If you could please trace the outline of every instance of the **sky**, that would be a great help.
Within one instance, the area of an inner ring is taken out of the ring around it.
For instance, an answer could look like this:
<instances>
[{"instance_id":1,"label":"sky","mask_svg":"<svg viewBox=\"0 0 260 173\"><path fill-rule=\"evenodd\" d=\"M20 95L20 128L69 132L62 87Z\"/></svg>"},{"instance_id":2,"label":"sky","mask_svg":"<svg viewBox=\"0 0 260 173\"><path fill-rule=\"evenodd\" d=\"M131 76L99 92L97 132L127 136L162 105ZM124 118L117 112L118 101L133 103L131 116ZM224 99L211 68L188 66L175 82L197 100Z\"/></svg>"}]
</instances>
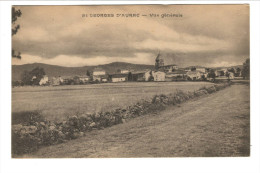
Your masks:
<instances>
[{"instance_id":1,"label":"sky","mask_svg":"<svg viewBox=\"0 0 260 173\"><path fill-rule=\"evenodd\" d=\"M15 24L20 24L20 29L17 34L12 37L12 46L14 50L21 52L22 60L12 58L12 64L17 65L31 63L41 63L72 67L91 65L107 64L113 62L125 62L139 64L147 64L154 65L156 56L159 52L164 60L165 65L176 64L181 67L193 66L218 67L240 65L249 57L249 5L152 5L110 6L14 6L22 11L22 16L17 20ZM115 17L90 17L95 14L113 14ZM139 14L139 17L125 17L121 14ZM162 14L176 14L176 17L166 17L162 18ZM152 18L150 14L157 14ZM88 17L82 17L84 13Z\"/></svg>"}]
</instances>

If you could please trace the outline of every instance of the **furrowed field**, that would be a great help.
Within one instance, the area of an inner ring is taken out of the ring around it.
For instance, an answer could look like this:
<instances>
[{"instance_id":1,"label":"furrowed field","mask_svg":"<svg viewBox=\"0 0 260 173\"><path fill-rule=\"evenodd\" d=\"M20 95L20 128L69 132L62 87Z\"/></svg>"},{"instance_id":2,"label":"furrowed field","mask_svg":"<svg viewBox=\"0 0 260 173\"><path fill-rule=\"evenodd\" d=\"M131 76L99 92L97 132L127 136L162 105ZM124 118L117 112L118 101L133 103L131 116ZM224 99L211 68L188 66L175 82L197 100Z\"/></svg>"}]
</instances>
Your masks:
<instances>
[{"instance_id":1,"label":"furrowed field","mask_svg":"<svg viewBox=\"0 0 260 173\"><path fill-rule=\"evenodd\" d=\"M157 94L167 94L176 92L176 90L189 91L197 90L202 87L212 85L212 83L202 82L150 82L145 83L139 82L141 83L110 83L104 84L82 85L59 86L33 87L21 87L12 89L12 112L15 113L25 111L39 111L43 116L49 120L61 121L72 115L86 113L90 113L100 111L105 111L121 107L121 108L132 104L142 99L148 99Z\"/></svg>"}]
</instances>

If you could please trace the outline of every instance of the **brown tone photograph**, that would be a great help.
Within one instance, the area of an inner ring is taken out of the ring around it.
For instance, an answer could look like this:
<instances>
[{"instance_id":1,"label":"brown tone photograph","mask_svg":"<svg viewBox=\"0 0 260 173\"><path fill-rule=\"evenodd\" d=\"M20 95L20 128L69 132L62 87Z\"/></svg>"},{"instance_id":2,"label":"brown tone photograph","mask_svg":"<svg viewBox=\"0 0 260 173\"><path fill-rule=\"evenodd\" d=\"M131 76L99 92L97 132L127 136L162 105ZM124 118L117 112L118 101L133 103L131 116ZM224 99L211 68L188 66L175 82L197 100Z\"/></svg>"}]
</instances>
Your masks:
<instances>
[{"instance_id":1,"label":"brown tone photograph","mask_svg":"<svg viewBox=\"0 0 260 173\"><path fill-rule=\"evenodd\" d=\"M11 138L12 158L141 158L172 157L250 157L250 82L249 5L219 5L96 5L66 6L12 6L12 61L12 105Z\"/></svg>"}]
</instances>

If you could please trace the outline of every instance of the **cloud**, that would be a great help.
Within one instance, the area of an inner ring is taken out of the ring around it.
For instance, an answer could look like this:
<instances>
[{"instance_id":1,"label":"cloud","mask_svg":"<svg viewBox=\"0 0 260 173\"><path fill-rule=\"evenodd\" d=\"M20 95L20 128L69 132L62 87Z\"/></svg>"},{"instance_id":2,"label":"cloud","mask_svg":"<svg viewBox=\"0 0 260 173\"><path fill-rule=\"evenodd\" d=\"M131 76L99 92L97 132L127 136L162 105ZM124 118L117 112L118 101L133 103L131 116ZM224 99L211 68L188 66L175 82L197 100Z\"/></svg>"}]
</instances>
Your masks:
<instances>
[{"instance_id":1,"label":"cloud","mask_svg":"<svg viewBox=\"0 0 260 173\"><path fill-rule=\"evenodd\" d=\"M19 65L31 63L43 63L47 64L63 66L68 67L84 66L88 66L100 64L108 64L108 63L120 61L121 62L125 62L137 64L153 64L155 63L151 62L151 57L153 57L153 55L148 53L138 53L131 57L125 57L121 58L117 57L111 57L99 56L91 58L85 58L77 56L59 55L53 58L48 59L37 56L33 56L28 54L22 54L22 58L21 60L14 58L12 60L12 64L15 65Z\"/></svg>"},{"instance_id":2,"label":"cloud","mask_svg":"<svg viewBox=\"0 0 260 173\"><path fill-rule=\"evenodd\" d=\"M17 35L13 36L12 44L15 50L22 52L23 56L21 61L26 62L32 62L34 61L59 65L73 64L73 66L79 66L83 63L92 65L108 63L115 61L131 62L153 64L155 55L161 50L166 62L173 63L179 63L185 66L194 63L204 65L213 65L218 63L219 58L224 57L229 58L224 61L227 62L241 64L245 58L249 57L249 7L246 5L189 5L155 6L149 5L147 6L19 6L23 14L19 21L21 28ZM183 18L153 18L149 17L131 18L82 18L81 14L114 13L140 13L144 14L157 13L172 13L170 12L183 13Z\"/></svg>"}]
</instances>

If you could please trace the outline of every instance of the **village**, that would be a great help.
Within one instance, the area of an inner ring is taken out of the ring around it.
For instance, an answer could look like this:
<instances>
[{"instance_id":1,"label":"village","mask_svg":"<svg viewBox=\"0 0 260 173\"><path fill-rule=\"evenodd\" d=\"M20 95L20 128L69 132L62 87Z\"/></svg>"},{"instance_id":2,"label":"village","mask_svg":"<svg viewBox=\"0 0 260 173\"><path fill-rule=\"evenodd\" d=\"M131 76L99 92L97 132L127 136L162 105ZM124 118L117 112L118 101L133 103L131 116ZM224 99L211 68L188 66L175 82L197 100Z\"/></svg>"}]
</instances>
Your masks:
<instances>
[{"instance_id":1,"label":"village","mask_svg":"<svg viewBox=\"0 0 260 173\"><path fill-rule=\"evenodd\" d=\"M178 81L212 81L212 82L220 80L226 80L241 79L242 74L242 70L239 68L209 68L198 66L193 66L184 68L180 68L175 64L165 65L162 57L159 53L155 59L155 64L154 69L146 69L141 71L137 71L129 69L120 69L115 73L110 74L101 68L96 68L91 72L87 72L86 75L80 76L59 76L50 78L46 75L40 80L39 85L50 85L54 86L61 85L75 85L79 84L100 83L105 83L110 82L114 83L119 82L129 82L133 81L140 82L148 82L152 81L157 82L162 82L167 81L165 82Z\"/></svg>"}]
</instances>

